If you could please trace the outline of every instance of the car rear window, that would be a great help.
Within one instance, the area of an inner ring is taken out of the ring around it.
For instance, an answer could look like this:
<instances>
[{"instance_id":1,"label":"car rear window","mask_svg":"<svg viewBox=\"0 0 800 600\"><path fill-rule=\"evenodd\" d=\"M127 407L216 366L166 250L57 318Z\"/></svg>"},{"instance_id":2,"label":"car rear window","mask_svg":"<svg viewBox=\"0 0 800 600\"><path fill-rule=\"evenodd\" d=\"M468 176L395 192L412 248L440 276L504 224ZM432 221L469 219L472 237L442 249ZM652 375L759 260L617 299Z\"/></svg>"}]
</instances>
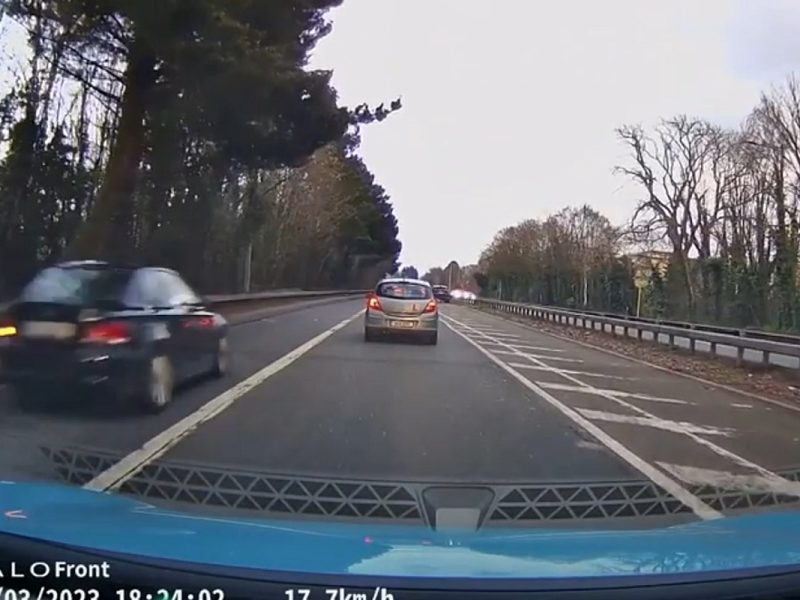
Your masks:
<instances>
[{"instance_id":1,"label":"car rear window","mask_svg":"<svg viewBox=\"0 0 800 600\"><path fill-rule=\"evenodd\" d=\"M379 285L377 289L378 296L396 299L425 299L432 297L431 289L424 285L409 283L386 282Z\"/></svg>"},{"instance_id":2,"label":"car rear window","mask_svg":"<svg viewBox=\"0 0 800 600\"><path fill-rule=\"evenodd\" d=\"M22 292L21 297L22 302L44 302L75 305L96 306L107 302L122 303L122 299L131 276L131 271L126 269L67 268L53 267L45 269L34 278Z\"/></svg>"}]
</instances>

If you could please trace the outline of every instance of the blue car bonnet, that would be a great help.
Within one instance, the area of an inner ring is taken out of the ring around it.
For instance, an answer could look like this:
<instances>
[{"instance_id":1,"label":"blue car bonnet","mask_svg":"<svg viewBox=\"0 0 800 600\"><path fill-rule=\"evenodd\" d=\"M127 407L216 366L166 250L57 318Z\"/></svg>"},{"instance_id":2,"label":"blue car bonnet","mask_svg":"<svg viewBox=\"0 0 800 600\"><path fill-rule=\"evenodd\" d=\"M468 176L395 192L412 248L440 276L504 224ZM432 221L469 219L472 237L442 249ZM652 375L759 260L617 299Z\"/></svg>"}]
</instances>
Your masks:
<instances>
[{"instance_id":1,"label":"blue car bonnet","mask_svg":"<svg viewBox=\"0 0 800 600\"><path fill-rule=\"evenodd\" d=\"M800 564L800 513L780 512L707 521L649 530L559 530L485 529L475 532L436 532L422 526L312 521L267 520L228 518L167 510L121 496L56 485L0 482L0 532L96 550L222 566L337 575L503 578L561 578L702 572Z\"/></svg>"}]
</instances>

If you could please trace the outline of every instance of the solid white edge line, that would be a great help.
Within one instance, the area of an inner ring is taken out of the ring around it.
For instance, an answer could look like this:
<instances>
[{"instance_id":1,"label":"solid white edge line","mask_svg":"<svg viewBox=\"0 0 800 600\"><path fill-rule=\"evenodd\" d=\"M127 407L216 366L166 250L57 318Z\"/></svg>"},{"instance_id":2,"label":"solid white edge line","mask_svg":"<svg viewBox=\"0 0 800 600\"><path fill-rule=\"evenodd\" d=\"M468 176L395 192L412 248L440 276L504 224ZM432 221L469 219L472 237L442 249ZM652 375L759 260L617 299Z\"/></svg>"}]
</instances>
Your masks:
<instances>
[{"instance_id":1,"label":"solid white edge line","mask_svg":"<svg viewBox=\"0 0 800 600\"><path fill-rule=\"evenodd\" d=\"M692 494L679 483L629 449L620 442L606 433L599 427L532 382L471 339L450 325L450 320L458 325L458 321L449 316L444 318L445 325L476 348L494 363L526 387L562 413L619 457L693 511L695 515L704 520L722 518L723 515Z\"/></svg>"},{"instance_id":2,"label":"solid white edge line","mask_svg":"<svg viewBox=\"0 0 800 600\"><path fill-rule=\"evenodd\" d=\"M348 325L364 313L362 309L356 313L299 346L217 396L192 413L161 432L84 485L85 490L106 491L118 488L137 473L142 467L161 456L204 423L214 418L232 405L236 400L291 364L332 335Z\"/></svg>"}]
</instances>

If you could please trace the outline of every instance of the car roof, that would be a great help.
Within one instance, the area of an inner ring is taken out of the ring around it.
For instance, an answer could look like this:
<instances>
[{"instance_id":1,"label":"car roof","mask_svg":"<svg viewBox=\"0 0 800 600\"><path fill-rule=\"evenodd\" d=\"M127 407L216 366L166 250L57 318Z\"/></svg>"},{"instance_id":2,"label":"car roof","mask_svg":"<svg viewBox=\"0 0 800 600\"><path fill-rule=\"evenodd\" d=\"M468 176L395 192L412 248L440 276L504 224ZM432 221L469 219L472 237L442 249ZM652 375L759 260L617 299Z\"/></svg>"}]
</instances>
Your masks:
<instances>
[{"instance_id":1,"label":"car roof","mask_svg":"<svg viewBox=\"0 0 800 600\"><path fill-rule=\"evenodd\" d=\"M430 283L424 280L419 279L396 277L391 277L389 278L385 278L379 281L378 285L385 283L411 283L431 287Z\"/></svg>"},{"instance_id":2,"label":"car roof","mask_svg":"<svg viewBox=\"0 0 800 600\"><path fill-rule=\"evenodd\" d=\"M171 273L177 273L173 269L156 265L138 264L110 263L110 262L95 260L77 260L73 261L64 261L53 265L58 268L68 269L77 268L85 268L102 270L103 269L109 269L135 271L144 270L156 270L165 271Z\"/></svg>"}]
</instances>

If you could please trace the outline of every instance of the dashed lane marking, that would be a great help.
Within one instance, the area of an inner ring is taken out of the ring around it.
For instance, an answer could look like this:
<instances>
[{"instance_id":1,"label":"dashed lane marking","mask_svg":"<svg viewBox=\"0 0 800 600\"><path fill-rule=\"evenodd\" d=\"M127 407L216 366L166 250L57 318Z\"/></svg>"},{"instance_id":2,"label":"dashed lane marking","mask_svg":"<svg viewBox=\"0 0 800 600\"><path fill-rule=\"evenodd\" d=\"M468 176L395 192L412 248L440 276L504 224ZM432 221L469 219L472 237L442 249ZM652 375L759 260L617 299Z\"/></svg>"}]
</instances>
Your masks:
<instances>
[{"instance_id":1,"label":"dashed lane marking","mask_svg":"<svg viewBox=\"0 0 800 600\"><path fill-rule=\"evenodd\" d=\"M749 404L741 403L734 403L730 406L735 408L752 409L754 405Z\"/></svg>"},{"instance_id":2,"label":"dashed lane marking","mask_svg":"<svg viewBox=\"0 0 800 600\"><path fill-rule=\"evenodd\" d=\"M548 392L528 379L518 371L484 348L474 340L451 325L451 323L463 327L462 323L451 317L443 317L445 325L447 326L486 356L491 361L514 378L522 385L534 393L556 409L616 455L690 509L698 517L705 520L721 518L722 514L711 507L681 485L678 481L645 460L575 410L566 405Z\"/></svg>"},{"instance_id":3,"label":"dashed lane marking","mask_svg":"<svg viewBox=\"0 0 800 600\"><path fill-rule=\"evenodd\" d=\"M655 417L646 417L608 412L589 409L576 408L582 415L591 420L650 427L681 434L693 433L703 435L730 436L734 430L697 425L687 422L681 422Z\"/></svg>"},{"instance_id":4,"label":"dashed lane marking","mask_svg":"<svg viewBox=\"0 0 800 600\"><path fill-rule=\"evenodd\" d=\"M140 448L132 452L85 484L84 488L100 491L116 489L133 476L144 466L161 456L204 423L214 418L228 408L239 398L296 361L336 332L342 329L364 313L361 309L356 313L304 343L203 405L196 411L177 422L148 441Z\"/></svg>"},{"instance_id":5,"label":"dashed lane marking","mask_svg":"<svg viewBox=\"0 0 800 600\"><path fill-rule=\"evenodd\" d=\"M693 404L684 400L659 397L646 394L636 393L610 389L604 389L558 383L536 381L537 384L546 389L597 395L602 395L609 394L621 398L627 398L653 402L684 405Z\"/></svg>"}]
</instances>

